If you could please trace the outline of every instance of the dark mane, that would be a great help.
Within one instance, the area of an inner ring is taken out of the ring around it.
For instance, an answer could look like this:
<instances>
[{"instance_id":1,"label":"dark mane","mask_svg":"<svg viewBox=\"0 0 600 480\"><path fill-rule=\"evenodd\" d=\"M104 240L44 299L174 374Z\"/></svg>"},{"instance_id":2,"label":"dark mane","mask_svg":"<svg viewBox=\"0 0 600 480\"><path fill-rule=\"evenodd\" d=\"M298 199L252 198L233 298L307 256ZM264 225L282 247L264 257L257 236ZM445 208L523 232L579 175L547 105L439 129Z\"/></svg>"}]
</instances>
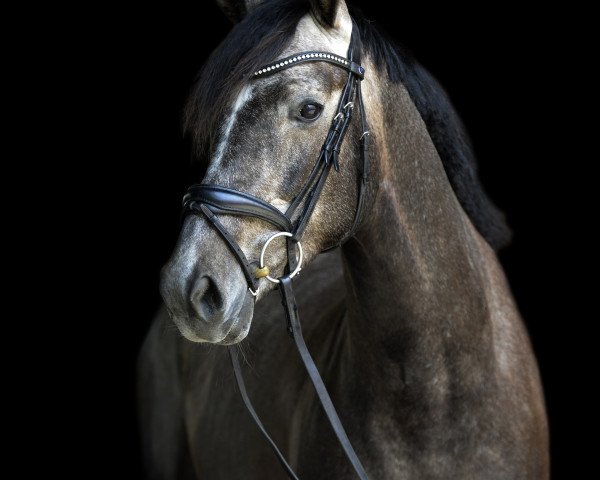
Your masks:
<instances>
[{"instance_id":1,"label":"dark mane","mask_svg":"<svg viewBox=\"0 0 600 480\"><path fill-rule=\"evenodd\" d=\"M395 45L374 28L371 23L353 12L353 17L358 21L364 48L370 53L379 69L387 69L390 80L403 83L427 127L429 133L441 159L451 185L460 203L479 232L496 251L510 243L511 232L506 223L504 215L493 203L486 194L477 174L478 167L468 134L443 88L404 48Z\"/></svg>"},{"instance_id":2,"label":"dark mane","mask_svg":"<svg viewBox=\"0 0 600 480\"><path fill-rule=\"evenodd\" d=\"M503 214L492 202L485 192L477 174L477 162L466 131L442 87L407 51L387 39L359 14L351 9L353 16L358 23L364 48L372 57L379 68L387 70L390 80L404 84L424 121L444 166L445 171L459 201L478 231L494 249L498 250L509 243L511 235ZM185 129L193 138L197 154L202 158L207 154L214 137L218 132L218 124L228 106L256 68L277 58L290 40L301 17L308 12L309 2L302 0L267 0L236 25L227 37L211 55L192 90L185 109Z\"/></svg>"}]
</instances>

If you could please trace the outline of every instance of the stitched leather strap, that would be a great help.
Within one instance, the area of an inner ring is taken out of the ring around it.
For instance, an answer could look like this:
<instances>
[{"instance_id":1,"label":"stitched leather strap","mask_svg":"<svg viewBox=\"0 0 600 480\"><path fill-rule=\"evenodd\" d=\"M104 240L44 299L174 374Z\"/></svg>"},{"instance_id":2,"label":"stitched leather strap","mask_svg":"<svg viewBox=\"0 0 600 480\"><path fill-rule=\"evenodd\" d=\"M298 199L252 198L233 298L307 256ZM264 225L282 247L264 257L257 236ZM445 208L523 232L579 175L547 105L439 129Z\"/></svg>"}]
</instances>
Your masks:
<instances>
[{"instance_id":1,"label":"stitched leather strap","mask_svg":"<svg viewBox=\"0 0 600 480\"><path fill-rule=\"evenodd\" d=\"M198 202L210 205L212 210L216 213L252 216L266 221L283 231L292 231L292 225L289 219L276 208L263 200L247 193L216 185L196 184L189 188L183 200L184 211L191 202Z\"/></svg>"},{"instance_id":2,"label":"stitched leather strap","mask_svg":"<svg viewBox=\"0 0 600 480\"><path fill-rule=\"evenodd\" d=\"M211 210L211 206L197 202L191 202L187 207L187 211L190 213L203 213L212 225L215 227L222 237L226 244L237 259L250 289L255 293L258 287L258 281L255 276L251 263L247 259L245 255L233 237L228 233L226 229Z\"/></svg>"},{"instance_id":3,"label":"stitched leather strap","mask_svg":"<svg viewBox=\"0 0 600 480\"><path fill-rule=\"evenodd\" d=\"M349 440L316 366L309 352L303 337L296 301L292 288L292 279L286 275L279 278L280 283L279 289L286 317L287 328L293 338L302 361L314 387L317 395L333 430L347 457L353 466L356 473L361 480L369 480L367 475ZM247 393L235 345L228 348L234 372L235 377L243 402L251 417L275 454L282 467L290 479L299 480L297 476L265 428L257 414Z\"/></svg>"},{"instance_id":4,"label":"stitched leather strap","mask_svg":"<svg viewBox=\"0 0 600 480\"><path fill-rule=\"evenodd\" d=\"M360 79L364 78L364 68L358 63L338 55L327 52L319 51L305 51L288 56L270 63L257 70L253 75L253 78L271 75L300 64L317 61L330 63L346 70L355 75Z\"/></svg>"},{"instance_id":5,"label":"stitched leather strap","mask_svg":"<svg viewBox=\"0 0 600 480\"><path fill-rule=\"evenodd\" d=\"M280 278L279 290L285 309L288 329L291 329L292 335L305 368L312 382L320 402L335 433L348 459L353 466L356 473L361 480L368 480L367 475L349 440L317 368L308 350L303 337L295 297L292 288L292 281L287 275Z\"/></svg>"},{"instance_id":6,"label":"stitched leather strap","mask_svg":"<svg viewBox=\"0 0 600 480\"><path fill-rule=\"evenodd\" d=\"M241 396L246 408L262 434L269 444L289 478L293 480L299 480L279 449L266 430L252 405L247 393L240 365L236 346L229 346L228 350L233 368L234 374Z\"/></svg>"},{"instance_id":7,"label":"stitched leather strap","mask_svg":"<svg viewBox=\"0 0 600 480\"><path fill-rule=\"evenodd\" d=\"M339 164L338 157L344 137L350 122L352 115L354 100L357 91L356 87L357 81L354 75L350 73L338 105L337 112L333 119L332 124L322 148L316 165L313 169L305 186L294 200L286 212L287 217L292 218L299 205L304 201L304 207L295 222L294 235L293 239L297 241L303 234L319 199L332 166L339 171Z\"/></svg>"}]
</instances>

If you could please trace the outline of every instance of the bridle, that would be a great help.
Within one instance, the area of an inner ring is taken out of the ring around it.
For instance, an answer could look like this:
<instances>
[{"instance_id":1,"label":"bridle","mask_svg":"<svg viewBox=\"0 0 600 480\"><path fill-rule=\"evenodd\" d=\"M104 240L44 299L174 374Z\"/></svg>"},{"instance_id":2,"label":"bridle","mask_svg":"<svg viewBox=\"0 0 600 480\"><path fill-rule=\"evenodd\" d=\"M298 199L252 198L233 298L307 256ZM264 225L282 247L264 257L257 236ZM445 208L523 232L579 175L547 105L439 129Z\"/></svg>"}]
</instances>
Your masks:
<instances>
[{"instance_id":1,"label":"bridle","mask_svg":"<svg viewBox=\"0 0 600 480\"><path fill-rule=\"evenodd\" d=\"M361 123L360 150L360 164L358 168L358 195L355 215L352 227L340 241L328 249L339 246L356 233L362 219L368 171L368 132L361 90L361 82L364 77L364 69L360 64L361 44L358 29L354 23L347 58L327 52L311 51L294 54L261 67L253 73L253 78L261 78L304 63L317 61L329 63L348 71L348 78L342 92L337 109L317 160L304 184L284 214L272 205L253 195L217 185L197 184L190 187L183 199L183 215L204 215L219 233L239 263L252 295L257 296L259 278L264 278L278 284L286 316L288 330L294 340L304 365L336 436L359 478L364 480L368 477L347 436L315 364L304 342L292 285L292 278L300 271L303 255L300 240L318 201L332 167L339 172L339 153L352 117L353 109L357 104ZM238 215L258 218L280 229L266 241L261 251L258 269L248 260L241 248L219 220L217 215ZM273 450L290 479L299 479L267 432L255 411L247 394L236 349L228 347L236 380L244 403L251 416ZM287 238L287 264L284 275L277 279L270 277L268 269L264 263L265 252L272 240L280 235Z\"/></svg>"}]
</instances>

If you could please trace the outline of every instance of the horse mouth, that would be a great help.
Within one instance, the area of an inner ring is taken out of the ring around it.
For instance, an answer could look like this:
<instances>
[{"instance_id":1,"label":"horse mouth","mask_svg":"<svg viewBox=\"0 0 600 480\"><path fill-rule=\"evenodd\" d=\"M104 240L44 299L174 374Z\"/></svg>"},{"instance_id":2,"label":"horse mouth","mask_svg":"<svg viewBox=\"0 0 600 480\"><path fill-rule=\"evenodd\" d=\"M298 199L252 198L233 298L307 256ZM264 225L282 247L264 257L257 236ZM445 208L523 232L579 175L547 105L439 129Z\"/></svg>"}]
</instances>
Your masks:
<instances>
[{"instance_id":1,"label":"horse mouth","mask_svg":"<svg viewBox=\"0 0 600 480\"><path fill-rule=\"evenodd\" d=\"M178 328L182 336L188 340L195 343L208 343L218 345L232 345L241 342L248 335L252 320L254 309L254 297L248 292L244 298L237 312L234 312L230 319L221 323L222 329L217 328L208 330L201 327L206 321L199 318L194 318L187 316L179 316L175 314L169 309L167 309L172 320Z\"/></svg>"},{"instance_id":2,"label":"horse mouth","mask_svg":"<svg viewBox=\"0 0 600 480\"><path fill-rule=\"evenodd\" d=\"M242 303L240 308L226 334L223 339L215 343L219 345L232 345L240 342L248 335L253 317L254 307L254 297L248 292L247 292Z\"/></svg>"},{"instance_id":3,"label":"horse mouth","mask_svg":"<svg viewBox=\"0 0 600 480\"><path fill-rule=\"evenodd\" d=\"M217 345L221 345L226 346L233 345L238 343L245 339L249 331L250 327L250 321L242 322L238 316L232 325L232 327L226 335L222 341L216 342Z\"/></svg>"}]
</instances>

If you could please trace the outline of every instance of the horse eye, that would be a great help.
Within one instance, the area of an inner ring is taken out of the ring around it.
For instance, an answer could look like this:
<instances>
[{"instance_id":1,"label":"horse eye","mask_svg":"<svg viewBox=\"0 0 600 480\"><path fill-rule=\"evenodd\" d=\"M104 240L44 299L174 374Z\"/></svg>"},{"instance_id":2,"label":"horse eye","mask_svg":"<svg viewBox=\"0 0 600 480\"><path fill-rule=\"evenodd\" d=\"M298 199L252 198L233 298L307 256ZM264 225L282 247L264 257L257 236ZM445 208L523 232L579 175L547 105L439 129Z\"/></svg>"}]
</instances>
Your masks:
<instances>
[{"instance_id":1,"label":"horse eye","mask_svg":"<svg viewBox=\"0 0 600 480\"><path fill-rule=\"evenodd\" d=\"M302 119L307 120L313 120L317 119L320 115L323 107L321 105L312 103L307 103L301 107L300 111L300 115Z\"/></svg>"}]
</instances>

